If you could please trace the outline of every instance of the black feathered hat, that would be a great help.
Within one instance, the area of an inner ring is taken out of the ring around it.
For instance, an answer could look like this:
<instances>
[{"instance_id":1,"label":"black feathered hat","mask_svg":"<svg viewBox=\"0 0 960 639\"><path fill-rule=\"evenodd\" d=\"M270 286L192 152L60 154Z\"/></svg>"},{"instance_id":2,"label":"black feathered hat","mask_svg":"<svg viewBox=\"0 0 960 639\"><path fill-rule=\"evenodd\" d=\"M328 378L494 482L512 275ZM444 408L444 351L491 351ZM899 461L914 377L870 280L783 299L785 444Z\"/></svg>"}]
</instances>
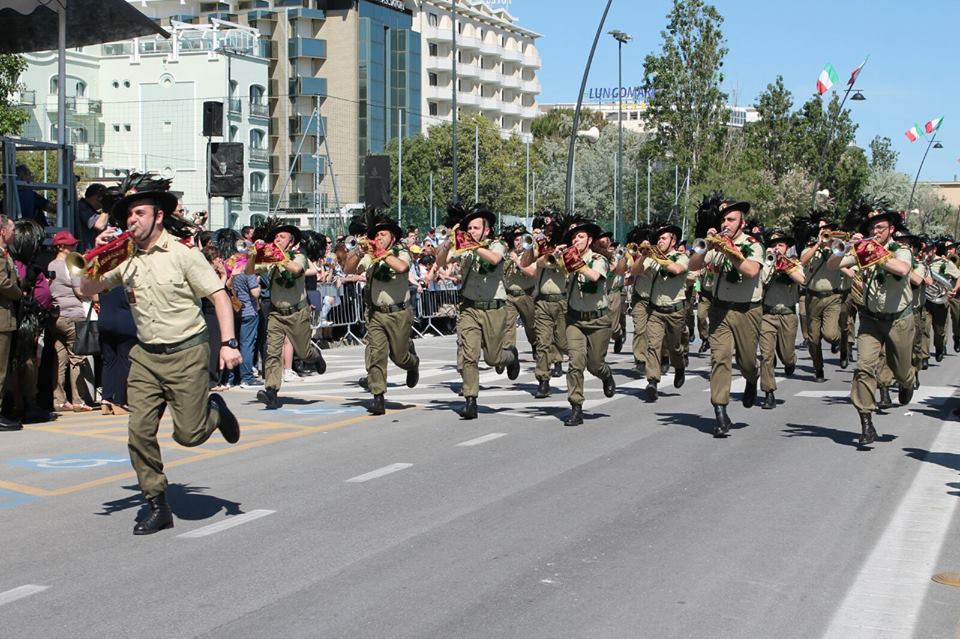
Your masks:
<instances>
[{"instance_id":1,"label":"black feathered hat","mask_svg":"<svg viewBox=\"0 0 960 639\"><path fill-rule=\"evenodd\" d=\"M387 230L394 236L394 240L397 241L403 236L403 231L396 221L386 215L378 214L369 220L366 232L367 239L373 239L379 230Z\"/></svg>"},{"instance_id":2,"label":"black feathered hat","mask_svg":"<svg viewBox=\"0 0 960 639\"><path fill-rule=\"evenodd\" d=\"M482 204L476 203L466 208L462 203L458 203L449 205L447 212L447 217L445 223L447 227L452 229L454 225L459 225L461 230L465 230L470 221L477 218L482 218L486 220L489 227L492 229L496 226L497 218L495 214Z\"/></svg>"},{"instance_id":3,"label":"black feathered hat","mask_svg":"<svg viewBox=\"0 0 960 639\"><path fill-rule=\"evenodd\" d=\"M512 246L514 239L519 236L529 232L523 224L516 224L504 228L501 233L501 239L507 244Z\"/></svg>"},{"instance_id":4,"label":"black feathered hat","mask_svg":"<svg viewBox=\"0 0 960 639\"><path fill-rule=\"evenodd\" d=\"M565 228L563 235L562 244L569 244L572 240L574 236L580 232L585 232L591 237L591 241L596 240L603 232L600 226L593 221L581 216L574 216L563 225Z\"/></svg>"},{"instance_id":5,"label":"black feathered hat","mask_svg":"<svg viewBox=\"0 0 960 639\"><path fill-rule=\"evenodd\" d=\"M128 211L131 204L136 201L149 200L167 216L172 215L177 208L178 198L170 190L171 180L149 172L145 173L131 172L116 185L106 189L103 198L103 211L109 211L112 224L122 229L126 229Z\"/></svg>"}]
</instances>

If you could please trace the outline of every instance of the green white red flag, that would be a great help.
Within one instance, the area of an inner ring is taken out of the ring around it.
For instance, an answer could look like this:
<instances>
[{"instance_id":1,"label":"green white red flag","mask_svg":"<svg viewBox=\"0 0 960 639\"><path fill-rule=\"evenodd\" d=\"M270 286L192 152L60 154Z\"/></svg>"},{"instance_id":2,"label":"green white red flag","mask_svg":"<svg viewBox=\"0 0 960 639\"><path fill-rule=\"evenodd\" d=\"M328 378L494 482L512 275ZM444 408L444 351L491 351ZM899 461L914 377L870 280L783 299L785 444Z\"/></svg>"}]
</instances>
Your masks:
<instances>
[{"instance_id":1,"label":"green white red flag","mask_svg":"<svg viewBox=\"0 0 960 639\"><path fill-rule=\"evenodd\" d=\"M817 92L821 95L829 91L833 84L839 80L839 77L831 64L827 64L820 74L817 81Z\"/></svg>"},{"instance_id":2,"label":"green white red flag","mask_svg":"<svg viewBox=\"0 0 960 639\"><path fill-rule=\"evenodd\" d=\"M915 124L914 126L909 129L905 132L906 137L908 138L910 142L914 142L918 140L923 134L922 130L920 129L919 125Z\"/></svg>"},{"instance_id":3,"label":"green white red flag","mask_svg":"<svg viewBox=\"0 0 960 639\"><path fill-rule=\"evenodd\" d=\"M929 121L925 123L925 133L932 133L938 129L942 123L943 117L939 117Z\"/></svg>"}]
</instances>

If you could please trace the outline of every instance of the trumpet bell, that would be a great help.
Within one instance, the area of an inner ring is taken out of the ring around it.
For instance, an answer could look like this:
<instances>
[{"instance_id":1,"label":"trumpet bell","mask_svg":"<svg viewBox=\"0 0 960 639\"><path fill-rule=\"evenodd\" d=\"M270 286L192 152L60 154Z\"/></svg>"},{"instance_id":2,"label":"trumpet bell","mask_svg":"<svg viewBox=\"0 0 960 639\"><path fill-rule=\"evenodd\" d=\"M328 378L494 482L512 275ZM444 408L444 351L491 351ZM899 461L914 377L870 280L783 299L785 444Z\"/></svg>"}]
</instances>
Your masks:
<instances>
[{"instance_id":1,"label":"trumpet bell","mask_svg":"<svg viewBox=\"0 0 960 639\"><path fill-rule=\"evenodd\" d=\"M528 233L522 235L521 242L521 247L523 251L528 251L533 250L536 244L534 239L532 235Z\"/></svg>"},{"instance_id":2,"label":"trumpet bell","mask_svg":"<svg viewBox=\"0 0 960 639\"><path fill-rule=\"evenodd\" d=\"M77 252L70 252L65 258L66 266L67 270L71 277L80 278L84 277L90 265L86 261L81 253Z\"/></svg>"}]
</instances>

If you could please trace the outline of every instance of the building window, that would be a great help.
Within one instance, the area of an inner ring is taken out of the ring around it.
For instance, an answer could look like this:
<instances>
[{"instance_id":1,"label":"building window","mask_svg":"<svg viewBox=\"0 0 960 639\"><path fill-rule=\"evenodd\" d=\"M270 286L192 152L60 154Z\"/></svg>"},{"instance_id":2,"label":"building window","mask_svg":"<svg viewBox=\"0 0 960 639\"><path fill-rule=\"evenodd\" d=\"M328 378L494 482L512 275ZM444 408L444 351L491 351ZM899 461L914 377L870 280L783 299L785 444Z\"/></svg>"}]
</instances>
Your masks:
<instances>
[{"instance_id":1,"label":"building window","mask_svg":"<svg viewBox=\"0 0 960 639\"><path fill-rule=\"evenodd\" d=\"M261 149L265 148L264 145L265 136L263 131L258 129L250 129L250 147L253 149Z\"/></svg>"},{"instance_id":2,"label":"building window","mask_svg":"<svg viewBox=\"0 0 960 639\"><path fill-rule=\"evenodd\" d=\"M432 116L437 116L438 114L438 107L437 103L433 102L429 102L428 105L429 115Z\"/></svg>"},{"instance_id":3,"label":"building window","mask_svg":"<svg viewBox=\"0 0 960 639\"><path fill-rule=\"evenodd\" d=\"M126 132L130 132L132 129L131 125L129 124L124 124L124 129Z\"/></svg>"},{"instance_id":4,"label":"building window","mask_svg":"<svg viewBox=\"0 0 960 639\"><path fill-rule=\"evenodd\" d=\"M264 173L255 172L251 172L250 177L250 190L256 192L265 192L266 190L265 186L266 184Z\"/></svg>"},{"instance_id":5,"label":"building window","mask_svg":"<svg viewBox=\"0 0 960 639\"><path fill-rule=\"evenodd\" d=\"M428 46L428 54L435 57L439 55L438 52L438 45L435 43L429 43Z\"/></svg>"},{"instance_id":6,"label":"building window","mask_svg":"<svg viewBox=\"0 0 960 639\"><path fill-rule=\"evenodd\" d=\"M432 27L437 27L439 24L439 18L437 14L433 13L428 13L428 25Z\"/></svg>"},{"instance_id":7,"label":"building window","mask_svg":"<svg viewBox=\"0 0 960 639\"><path fill-rule=\"evenodd\" d=\"M265 95L265 91L264 87L257 85L251 85L249 92L250 99L250 103L260 105L265 104L264 95Z\"/></svg>"},{"instance_id":8,"label":"building window","mask_svg":"<svg viewBox=\"0 0 960 639\"><path fill-rule=\"evenodd\" d=\"M458 21L458 33L463 36L464 30L464 24L461 20L459 23Z\"/></svg>"},{"instance_id":9,"label":"building window","mask_svg":"<svg viewBox=\"0 0 960 639\"><path fill-rule=\"evenodd\" d=\"M436 73L428 73L428 77L429 85L432 86L438 86L438 77Z\"/></svg>"},{"instance_id":10,"label":"building window","mask_svg":"<svg viewBox=\"0 0 960 639\"><path fill-rule=\"evenodd\" d=\"M630 113L630 120L631 120L635 121L639 119L639 113L635 111L634 111Z\"/></svg>"}]
</instances>

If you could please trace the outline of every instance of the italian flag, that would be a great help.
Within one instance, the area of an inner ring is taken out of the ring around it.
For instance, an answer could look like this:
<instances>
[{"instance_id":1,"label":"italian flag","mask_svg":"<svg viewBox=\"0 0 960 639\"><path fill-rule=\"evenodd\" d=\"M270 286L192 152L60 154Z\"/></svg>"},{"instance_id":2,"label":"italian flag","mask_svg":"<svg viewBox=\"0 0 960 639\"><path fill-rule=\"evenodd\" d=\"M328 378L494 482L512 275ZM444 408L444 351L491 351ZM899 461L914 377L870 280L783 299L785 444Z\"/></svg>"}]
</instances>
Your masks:
<instances>
[{"instance_id":1,"label":"italian flag","mask_svg":"<svg viewBox=\"0 0 960 639\"><path fill-rule=\"evenodd\" d=\"M817 92L821 95L829 91L833 84L839 80L839 76L831 65L827 64L820 74L817 81Z\"/></svg>"},{"instance_id":2,"label":"italian flag","mask_svg":"<svg viewBox=\"0 0 960 639\"><path fill-rule=\"evenodd\" d=\"M847 85L849 86L853 86L867 60L866 58L859 66L852 71L849 79Z\"/></svg>"},{"instance_id":3,"label":"italian flag","mask_svg":"<svg viewBox=\"0 0 960 639\"><path fill-rule=\"evenodd\" d=\"M938 129L942 123L943 117L939 117L929 121L925 123L925 133L932 133Z\"/></svg>"},{"instance_id":4,"label":"italian flag","mask_svg":"<svg viewBox=\"0 0 960 639\"><path fill-rule=\"evenodd\" d=\"M905 132L906 137L908 138L910 142L914 142L918 140L923 134L918 124L916 124Z\"/></svg>"}]
</instances>

